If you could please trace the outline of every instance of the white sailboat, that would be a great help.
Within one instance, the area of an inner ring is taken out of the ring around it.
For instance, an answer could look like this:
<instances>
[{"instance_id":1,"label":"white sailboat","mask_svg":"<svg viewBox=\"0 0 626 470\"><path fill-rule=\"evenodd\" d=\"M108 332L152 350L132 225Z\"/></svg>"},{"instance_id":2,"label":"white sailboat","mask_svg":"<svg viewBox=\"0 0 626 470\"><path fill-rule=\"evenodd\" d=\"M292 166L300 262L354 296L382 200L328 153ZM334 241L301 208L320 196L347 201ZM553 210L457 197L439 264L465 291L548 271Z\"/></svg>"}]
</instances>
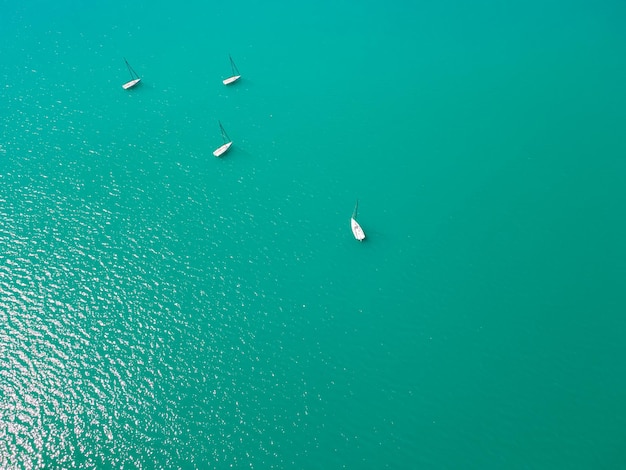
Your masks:
<instances>
[{"instance_id":1,"label":"white sailboat","mask_svg":"<svg viewBox=\"0 0 626 470\"><path fill-rule=\"evenodd\" d=\"M239 79L241 78L241 76L231 56L229 55L232 71L232 76L229 77L223 80L223 85L228 85L233 83Z\"/></svg>"},{"instance_id":2,"label":"white sailboat","mask_svg":"<svg viewBox=\"0 0 626 470\"><path fill-rule=\"evenodd\" d=\"M228 151L232 144L232 142L226 133L221 123L221 122L218 121L224 143L213 152L214 157L219 157L221 156Z\"/></svg>"},{"instance_id":3,"label":"white sailboat","mask_svg":"<svg viewBox=\"0 0 626 470\"><path fill-rule=\"evenodd\" d=\"M351 229L354 236L356 240L361 241L365 240L365 234L362 228L356 219L357 215L358 205L358 199L355 208L353 214L351 218Z\"/></svg>"},{"instance_id":4,"label":"white sailboat","mask_svg":"<svg viewBox=\"0 0 626 470\"><path fill-rule=\"evenodd\" d=\"M131 78L131 80L122 85L123 89L127 90L137 85L141 80L139 76L130 65L126 59L124 57L124 60L126 64L130 74Z\"/></svg>"}]
</instances>

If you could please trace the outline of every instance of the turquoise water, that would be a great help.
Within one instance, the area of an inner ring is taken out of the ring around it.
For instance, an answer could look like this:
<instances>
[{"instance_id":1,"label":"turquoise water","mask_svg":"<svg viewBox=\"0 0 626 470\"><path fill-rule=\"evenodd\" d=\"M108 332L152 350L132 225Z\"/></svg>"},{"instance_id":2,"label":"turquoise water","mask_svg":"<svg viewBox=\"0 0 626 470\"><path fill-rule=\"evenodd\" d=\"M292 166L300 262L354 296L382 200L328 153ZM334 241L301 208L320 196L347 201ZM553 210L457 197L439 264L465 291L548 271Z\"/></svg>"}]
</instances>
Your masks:
<instances>
[{"instance_id":1,"label":"turquoise water","mask_svg":"<svg viewBox=\"0 0 626 470\"><path fill-rule=\"evenodd\" d=\"M625 310L626 64L625 6L619 2L360 2L179 4L116 1L82 8L68 1L7 6L0 19L2 92L0 163L0 468L625 468L626 382ZM357 199L366 242L354 241L348 223ZM235 143L222 160L210 154L220 143L219 119ZM128 78L123 56L142 77L142 85L126 93L121 86ZM220 81L230 74L229 53L244 76L238 84L225 88Z\"/></svg>"}]
</instances>

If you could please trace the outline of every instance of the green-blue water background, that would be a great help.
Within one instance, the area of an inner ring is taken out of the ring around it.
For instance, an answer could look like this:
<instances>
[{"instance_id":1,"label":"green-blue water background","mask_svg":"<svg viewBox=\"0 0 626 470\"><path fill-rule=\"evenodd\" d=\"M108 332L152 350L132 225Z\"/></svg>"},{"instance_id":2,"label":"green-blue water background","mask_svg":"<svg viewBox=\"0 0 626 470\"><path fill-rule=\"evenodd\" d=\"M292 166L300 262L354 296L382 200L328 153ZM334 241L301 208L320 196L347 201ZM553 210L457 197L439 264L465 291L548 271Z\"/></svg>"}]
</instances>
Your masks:
<instances>
[{"instance_id":1,"label":"green-blue water background","mask_svg":"<svg viewBox=\"0 0 626 470\"><path fill-rule=\"evenodd\" d=\"M121 0L89 6L65 2L4 4L0 21L2 90L0 164L0 467L49 468L626 468L625 244L626 160L626 6L618 1L442 2L128 2ZM349 221L356 198L367 241L360 245L350 234ZM221 142L218 119L236 143L223 160L210 154ZM120 89L127 78L124 56L144 79L131 93ZM228 89L220 81L230 74L229 53L245 78Z\"/></svg>"}]
</instances>

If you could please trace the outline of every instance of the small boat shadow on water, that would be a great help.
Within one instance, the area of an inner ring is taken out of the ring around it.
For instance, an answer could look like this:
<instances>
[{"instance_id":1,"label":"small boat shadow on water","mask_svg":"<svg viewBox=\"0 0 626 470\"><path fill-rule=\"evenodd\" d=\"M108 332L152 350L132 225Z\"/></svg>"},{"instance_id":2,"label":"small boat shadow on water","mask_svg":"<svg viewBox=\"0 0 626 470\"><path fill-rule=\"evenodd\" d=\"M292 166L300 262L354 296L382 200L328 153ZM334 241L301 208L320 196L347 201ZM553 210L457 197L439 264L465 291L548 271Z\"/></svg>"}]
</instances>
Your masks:
<instances>
[{"instance_id":1,"label":"small boat shadow on water","mask_svg":"<svg viewBox=\"0 0 626 470\"><path fill-rule=\"evenodd\" d=\"M386 239L386 232L370 229L368 229L367 226L363 226L363 231L365 234L365 238L361 241L356 240L351 233L352 242L359 244L374 244L374 245L378 244Z\"/></svg>"},{"instance_id":2,"label":"small boat shadow on water","mask_svg":"<svg viewBox=\"0 0 626 470\"><path fill-rule=\"evenodd\" d=\"M122 88L122 91L126 94L130 94L130 95L139 93L147 91L151 91L156 89L152 83L148 82L144 82L143 79L140 82L133 86L129 88L125 89Z\"/></svg>"},{"instance_id":3,"label":"small boat shadow on water","mask_svg":"<svg viewBox=\"0 0 626 470\"><path fill-rule=\"evenodd\" d=\"M221 160L225 161L233 159L242 158L240 157L249 158L253 158L253 154L246 149L246 148L239 145L235 141L226 153L218 157L213 157L217 160Z\"/></svg>"}]
</instances>

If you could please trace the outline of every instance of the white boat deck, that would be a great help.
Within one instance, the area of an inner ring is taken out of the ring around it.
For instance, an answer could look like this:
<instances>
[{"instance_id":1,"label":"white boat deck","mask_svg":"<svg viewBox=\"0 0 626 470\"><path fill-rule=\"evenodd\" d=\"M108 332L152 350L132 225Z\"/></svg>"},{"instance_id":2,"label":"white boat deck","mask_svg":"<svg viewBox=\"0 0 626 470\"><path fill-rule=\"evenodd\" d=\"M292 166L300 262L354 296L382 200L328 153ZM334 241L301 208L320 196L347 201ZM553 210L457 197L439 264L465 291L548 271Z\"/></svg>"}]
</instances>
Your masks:
<instances>
[{"instance_id":1,"label":"white boat deck","mask_svg":"<svg viewBox=\"0 0 626 470\"><path fill-rule=\"evenodd\" d=\"M351 227L354 237L359 241L363 241L365 238L365 234L363 230L357 221L353 218L351 218Z\"/></svg>"},{"instance_id":2,"label":"white boat deck","mask_svg":"<svg viewBox=\"0 0 626 470\"><path fill-rule=\"evenodd\" d=\"M233 83L242 77L240 76L242 75L235 75L223 80L223 84L226 85L232 84Z\"/></svg>"},{"instance_id":3,"label":"white boat deck","mask_svg":"<svg viewBox=\"0 0 626 470\"><path fill-rule=\"evenodd\" d=\"M231 142L226 143L221 146L214 151L213 154L215 157L219 157L228 151L232 144L232 140Z\"/></svg>"},{"instance_id":4,"label":"white boat deck","mask_svg":"<svg viewBox=\"0 0 626 470\"><path fill-rule=\"evenodd\" d=\"M138 79L134 79L122 85L123 89L127 90L137 85L141 80L140 78L136 78Z\"/></svg>"}]
</instances>

